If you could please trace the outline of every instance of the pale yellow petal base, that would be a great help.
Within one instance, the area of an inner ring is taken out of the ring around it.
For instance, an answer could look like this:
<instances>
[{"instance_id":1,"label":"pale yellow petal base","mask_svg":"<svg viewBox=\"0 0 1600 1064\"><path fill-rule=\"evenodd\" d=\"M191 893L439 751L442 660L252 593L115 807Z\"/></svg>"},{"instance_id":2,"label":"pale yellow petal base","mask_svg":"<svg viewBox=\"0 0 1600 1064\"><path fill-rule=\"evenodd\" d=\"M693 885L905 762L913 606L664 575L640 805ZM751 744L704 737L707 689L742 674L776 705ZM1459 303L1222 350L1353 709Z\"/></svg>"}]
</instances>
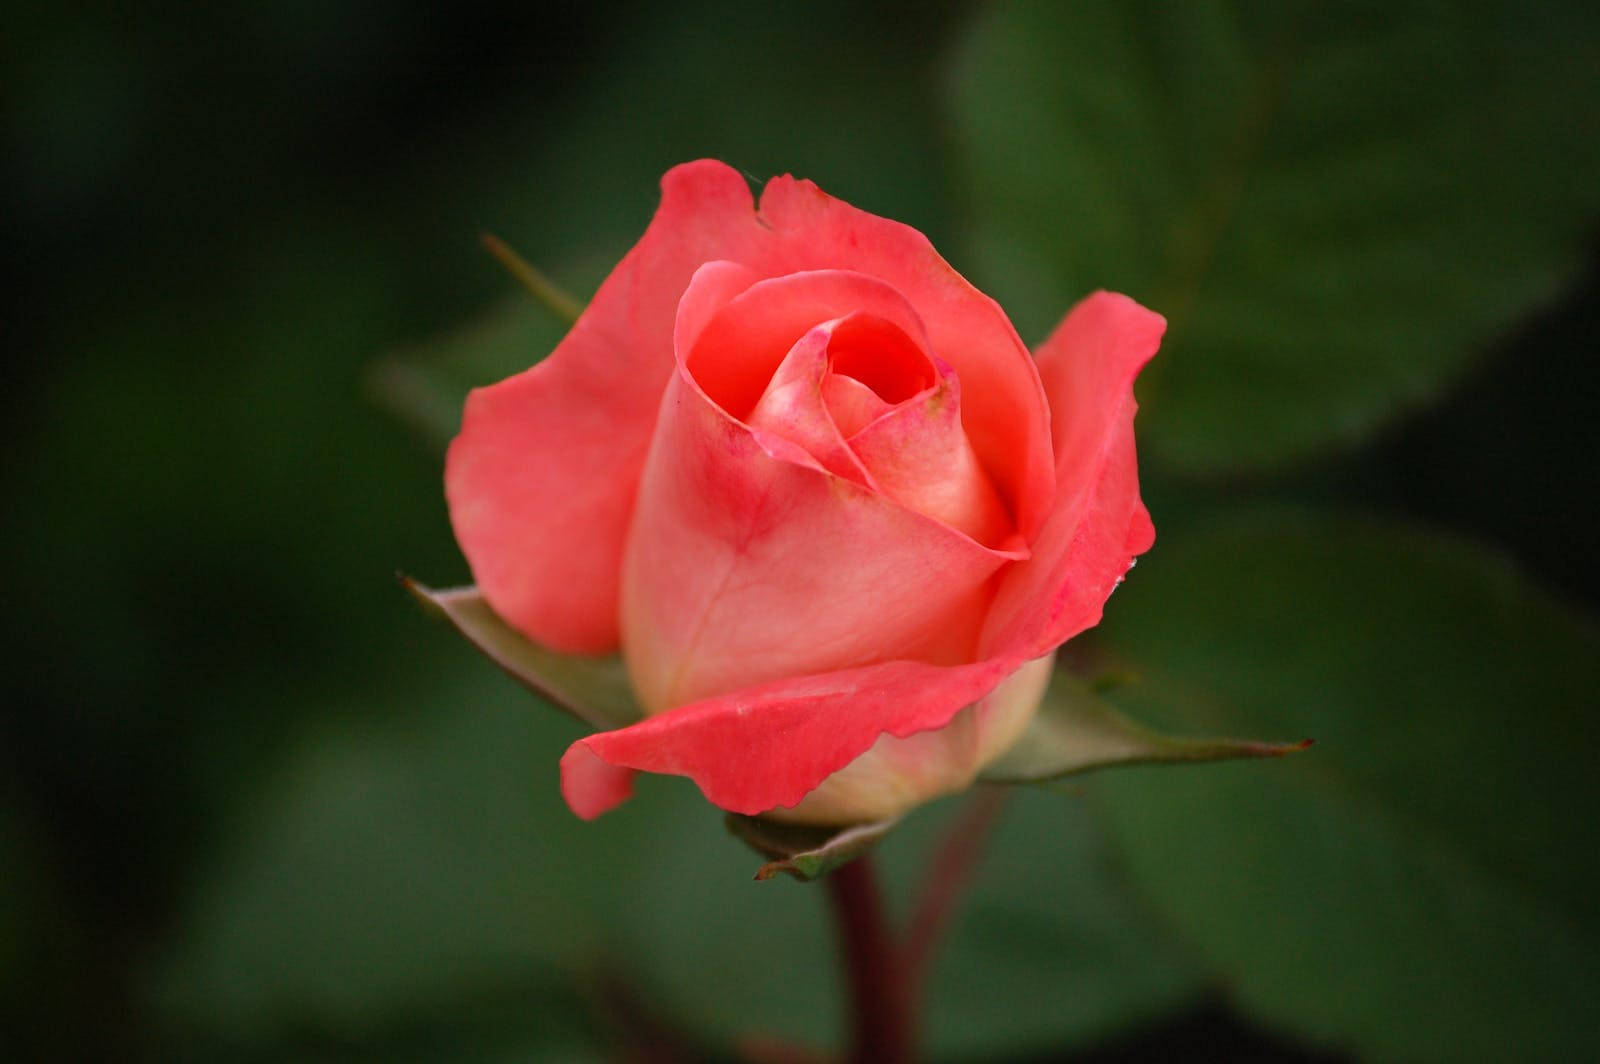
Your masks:
<instances>
[{"instance_id":1,"label":"pale yellow petal base","mask_svg":"<svg viewBox=\"0 0 1600 1064\"><path fill-rule=\"evenodd\" d=\"M967 789L982 769L1008 750L1022 735L1039 706L1050 681L1054 654L1029 662L1005 680L985 699L960 711L945 728L900 738L884 734L868 751L825 780L792 809L774 809L762 815L769 819L797 824L834 825L889 820L932 798Z\"/></svg>"}]
</instances>

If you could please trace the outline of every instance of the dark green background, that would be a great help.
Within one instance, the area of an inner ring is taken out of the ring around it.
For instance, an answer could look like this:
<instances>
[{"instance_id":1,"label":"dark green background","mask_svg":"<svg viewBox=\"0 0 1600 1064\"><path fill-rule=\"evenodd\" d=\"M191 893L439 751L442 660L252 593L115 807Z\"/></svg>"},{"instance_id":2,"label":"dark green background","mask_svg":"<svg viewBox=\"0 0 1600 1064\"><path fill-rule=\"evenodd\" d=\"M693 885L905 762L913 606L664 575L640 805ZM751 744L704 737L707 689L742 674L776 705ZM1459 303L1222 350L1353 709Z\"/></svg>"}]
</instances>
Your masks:
<instances>
[{"instance_id":1,"label":"dark green background","mask_svg":"<svg viewBox=\"0 0 1600 1064\"><path fill-rule=\"evenodd\" d=\"M1600 397L1596 26L1585 5L1083 5L851 4L369 5L322 3L13 8L0 52L10 385L4 390L7 680L0 749L0 1048L55 1059L585 1059L624 1044L643 1016L722 1053L752 1029L835 1044L839 1011L818 889L746 882L754 862L680 781L652 781L627 809L582 826L559 804L555 760L577 728L528 699L412 606L392 578L399 568L439 585L466 579L442 505L439 444L460 393L540 357L559 336L476 245L480 230L496 231L572 290L586 294L643 228L668 165L709 154L758 178L791 171L862 207L910 222L1011 311L1030 343L1090 287L1120 287L1173 317L1172 341L1140 389L1145 493L1161 536L1076 659L1129 667L1128 708L1178 728L1322 740L1313 752L1280 764L1139 772L1017 798L932 987L929 1042L941 1056L1166 1059L1176 1053L1400 1059L1579 1055L1595 1036L1594 855ZM948 802L884 844L896 895L905 897Z\"/></svg>"}]
</instances>

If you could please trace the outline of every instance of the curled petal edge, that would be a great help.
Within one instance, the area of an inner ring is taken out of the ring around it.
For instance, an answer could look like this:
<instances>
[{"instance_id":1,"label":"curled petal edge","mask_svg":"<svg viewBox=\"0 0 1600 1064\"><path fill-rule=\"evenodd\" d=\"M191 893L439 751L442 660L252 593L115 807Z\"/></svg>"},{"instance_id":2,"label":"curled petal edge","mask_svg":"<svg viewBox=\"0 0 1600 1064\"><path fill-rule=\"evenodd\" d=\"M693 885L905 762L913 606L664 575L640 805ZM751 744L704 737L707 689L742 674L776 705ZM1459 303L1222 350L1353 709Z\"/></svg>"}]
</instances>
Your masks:
<instances>
[{"instance_id":1,"label":"curled petal edge","mask_svg":"<svg viewBox=\"0 0 1600 1064\"><path fill-rule=\"evenodd\" d=\"M710 803L730 812L752 815L795 806L828 777L867 751L884 734L901 738L945 726L960 710L982 698L1026 661L1007 657L959 666L938 666L905 660L773 682L700 701L658 714L631 726L586 737L572 744L561 760L562 793L576 815L590 820L628 798L636 771L683 775L693 780Z\"/></svg>"},{"instance_id":2,"label":"curled petal edge","mask_svg":"<svg viewBox=\"0 0 1600 1064\"><path fill-rule=\"evenodd\" d=\"M1041 375L1055 417L1057 480L1061 490L1027 561L1008 571L997 593L980 646L980 653L996 654L1016 649L1040 655L1098 623L1108 598L1138 557L1154 544L1154 527L1140 496L1133 423L1137 407L1132 390L1136 376L1157 351L1166 321L1127 297L1098 291L1075 306L1038 350Z\"/></svg>"}]
</instances>

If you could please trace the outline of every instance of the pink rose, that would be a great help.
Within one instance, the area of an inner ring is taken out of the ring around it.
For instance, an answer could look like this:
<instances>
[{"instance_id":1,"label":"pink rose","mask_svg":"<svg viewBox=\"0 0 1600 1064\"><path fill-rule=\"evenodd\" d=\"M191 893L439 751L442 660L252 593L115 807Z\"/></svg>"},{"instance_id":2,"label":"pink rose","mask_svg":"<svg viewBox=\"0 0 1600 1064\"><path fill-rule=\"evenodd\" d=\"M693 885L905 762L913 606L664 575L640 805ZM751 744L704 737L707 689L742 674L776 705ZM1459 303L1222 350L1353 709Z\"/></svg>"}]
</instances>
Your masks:
<instances>
[{"instance_id":1,"label":"pink rose","mask_svg":"<svg viewBox=\"0 0 1600 1064\"><path fill-rule=\"evenodd\" d=\"M1078 304L1032 357L997 304L964 281L915 229L858 210L788 175L768 182L757 208L742 176L709 159L671 169L656 216L555 351L534 368L472 394L447 459L446 486L453 528L488 604L534 641L563 652L598 654L621 648L646 719L576 741L562 759L562 791L575 813L592 818L628 797L634 771L688 775L717 807L805 822L844 823L889 817L934 795L962 788L1021 735L1043 693L1054 648L1098 621L1106 598L1154 535L1136 483L1132 380L1157 347L1165 321L1122 295L1099 292Z\"/></svg>"}]
</instances>

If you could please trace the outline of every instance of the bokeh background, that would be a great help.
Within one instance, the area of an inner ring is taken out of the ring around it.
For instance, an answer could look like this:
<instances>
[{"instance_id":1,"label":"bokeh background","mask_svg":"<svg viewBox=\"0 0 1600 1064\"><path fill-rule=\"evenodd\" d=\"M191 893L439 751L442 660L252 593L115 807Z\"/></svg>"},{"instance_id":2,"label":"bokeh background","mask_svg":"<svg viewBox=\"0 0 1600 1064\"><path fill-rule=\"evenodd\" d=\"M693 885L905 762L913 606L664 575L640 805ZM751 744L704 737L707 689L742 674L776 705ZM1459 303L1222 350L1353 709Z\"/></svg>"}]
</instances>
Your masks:
<instances>
[{"instance_id":1,"label":"bokeh background","mask_svg":"<svg viewBox=\"0 0 1600 1064\"><path fill-rule=\"evenodd\" d=\"M755 178L791 171L862 207L910 222L1009 310L1030 343L1093 287L1122 289L1170 316L1169 344L1140 385L1142 471L1160 539L1071 658L1133 678L1110 696L1144 719L1189 731L1320 741L1287 762L1110 774L1014 797L937 969L928 1007L928 1050L939 1059L1581 1059L1600 1045L1600 922L1595 912L1600 462L1600 29L1591 4L919 3L489 5L312 3L10 5L1 56L6 317L4 573L8 694L0 727L0 1054L8 1059L581 1060L631 1053L729 1056L751 1036L837 1046L841 1015L820 891L802 884L749 882L754 861L682 780L649 780L634 803L588 826L561 807L554 762L578 727L532 700L406 599L396 569L441 585L468 579L445 520L439 461L463 393L541 357L561 333L477 245L495 231L581 297L644 229L666 167L700 155L723 158ZM893 891L904 900L953 802L920 813L882 848Z\"/></svg>"}]
</instances>

